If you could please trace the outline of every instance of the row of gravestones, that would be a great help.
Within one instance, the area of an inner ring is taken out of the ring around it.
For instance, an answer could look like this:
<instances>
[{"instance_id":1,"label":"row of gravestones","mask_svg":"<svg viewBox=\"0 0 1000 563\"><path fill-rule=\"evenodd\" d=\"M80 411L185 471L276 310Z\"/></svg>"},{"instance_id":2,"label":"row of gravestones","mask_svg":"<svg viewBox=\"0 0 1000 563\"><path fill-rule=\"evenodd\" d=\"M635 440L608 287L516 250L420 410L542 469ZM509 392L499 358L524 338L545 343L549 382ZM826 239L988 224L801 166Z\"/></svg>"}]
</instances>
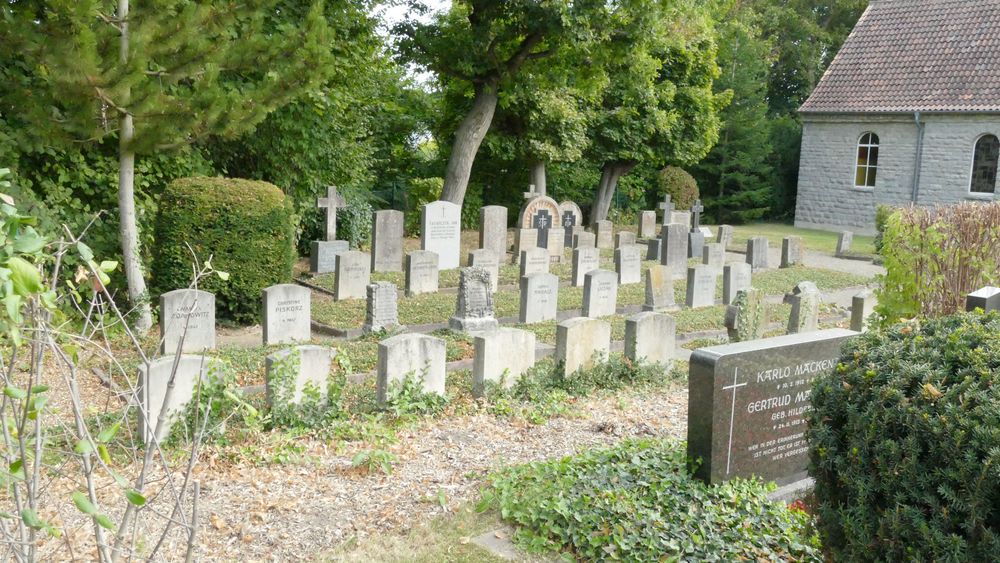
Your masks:
<instances>
[{"instance_id":1,"label":"row of gravestones","mask_svg":"<svg viewBox=\"0 0 1000 563\"><path fill-rule=\"evenodd\" d=\"M163 356L141 366L139 376L142 407L139 413L139 429L145 441L154 436L160 441L169 434L172 423L192 399L198 383L221 375L228 367L220 360L205 355L183 354ZM408 377L416 375L423 392L445 395L446 345L443 340L425 334L409 333L396 335L380 342L378 348L376 391L378 404L384 404L399 384ZM272 353L266 359L266 384L268 401L297 404L313 390L321 402L325 397L334 349L322 346L302 345ZM536 336L531 332L513 328L495 328L476 335L473 374L473 391L480 396L489 382L510 387L536 363ZM601 320L581 317L566 320L558 325L555 356L570 376L593 365L596 358L607 357L611 342L611 324ZM671 316L645 311L626 321L625 355L630 359L669 367L674 355L676 322Z\"/></svg>"}]
</instances>

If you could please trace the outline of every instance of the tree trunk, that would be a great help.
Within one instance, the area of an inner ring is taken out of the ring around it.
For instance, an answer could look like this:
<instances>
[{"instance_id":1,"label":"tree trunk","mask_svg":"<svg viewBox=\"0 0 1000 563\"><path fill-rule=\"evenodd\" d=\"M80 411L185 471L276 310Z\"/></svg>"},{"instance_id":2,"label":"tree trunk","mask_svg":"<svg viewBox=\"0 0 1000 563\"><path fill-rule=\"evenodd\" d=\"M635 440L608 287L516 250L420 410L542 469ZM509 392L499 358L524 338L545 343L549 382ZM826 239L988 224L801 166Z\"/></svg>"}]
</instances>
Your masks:
<instances>
[{"instance_id":1,"label":"tree trunk","mask_svg":"<svg viewBox=\"0 0 1000 563\"><path fill-rule=\"evenodd\" d=\"M475 100L472 108L462 121L457 130L447 166L441 200L449 201L458 205L462 205L467 188L473 164L480 145L490 127L498 101L497 88L495 84L477 85Z\"/></svg>"},{"instance_id":2,"label":"tree trunk","mask_svg":"<svg viewBox=\"0 0 1000 563\"><path fill-rule=\"evenodd\" d=\"M622 162L607 162L603 167L601 179L599 183L591 211L590 226L596 227L596 222L607 219L612 201L619 179L630 171L635 165L634 163Z\"/></svg>"},{"instance_id":3,"label":"tree trunk","mask_svg":"<svg viewBox=\"0 0 1000 563\"><path fill-rule=\"evenodd\" d=\"M544 160L539 159L531 163L531 182L535 187L535 191L544 197L546 194L546 165Z\"/></svg>"},{"instance_id":4,"label":"tree trunk","mask_svg":"<svg viewBox=\"0 0 1000 563\"><path fill-rule=\"evenodd\" d=\"M130 303L138 314L134 327L137 332L144 335L152 326L151 308L143 275L140 255L134 191L134 171L135 153L131 146L134 135L133 117L126 110L120 116L119 147L119 177L118 194L120 221L120 234L123 258L123 265L126 276ZM120 59L123 66L128 62L129 37L128 24L129 0L119 0L118 7L121 34L120 43ZM126 108L129 102L127 92L121 106Z\"/></svg>"}]
</instances>

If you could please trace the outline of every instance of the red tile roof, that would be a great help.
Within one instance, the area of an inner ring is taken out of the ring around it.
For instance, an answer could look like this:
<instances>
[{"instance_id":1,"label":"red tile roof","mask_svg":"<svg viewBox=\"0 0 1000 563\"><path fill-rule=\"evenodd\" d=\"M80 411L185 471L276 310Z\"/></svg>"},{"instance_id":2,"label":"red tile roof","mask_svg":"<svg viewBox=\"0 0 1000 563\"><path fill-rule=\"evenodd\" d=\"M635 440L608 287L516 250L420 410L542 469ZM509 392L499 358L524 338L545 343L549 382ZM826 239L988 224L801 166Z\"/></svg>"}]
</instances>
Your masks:
<instances>
[{"instance_id":1,"label":"red tile roof","mask_svg":"<svg viewBox=\"0 0 1000 563\"><path fill-rule=\"evenodd\" d=\"M799 108L803 113L842 112L1000 112L1000 0L872 0L850 35L807 101Z\"/></svg>"}]
</instances>

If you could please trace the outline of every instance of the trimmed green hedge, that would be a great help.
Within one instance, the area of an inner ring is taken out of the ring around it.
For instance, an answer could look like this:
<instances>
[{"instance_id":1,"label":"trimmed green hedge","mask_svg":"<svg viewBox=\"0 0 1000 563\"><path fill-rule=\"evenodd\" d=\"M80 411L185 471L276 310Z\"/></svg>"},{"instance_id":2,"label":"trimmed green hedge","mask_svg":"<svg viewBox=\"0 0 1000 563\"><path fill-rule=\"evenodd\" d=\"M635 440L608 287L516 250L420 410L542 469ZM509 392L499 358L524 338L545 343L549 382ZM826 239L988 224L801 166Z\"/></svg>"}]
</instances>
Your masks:
<instances>
[{"instance_id":1,"label":"trimmed green hedge","mask_svg":"<svg viewBox=\"0 0 1000 563\"><path fill-rule=\"evenodd\" d=\"M156 223L154 252L152 265L153 287L156 294L187 287L192 283L192 257L187 245L191 247L202 262L211 256L214 269L230 273L229 279L224 281L214 275L202 280L199 288L216 294L217 317L240 322L254 322L260 318L260 297L262 288L290 281L295 258L292 206L280 189L266 182L223 178L194 177L177 180L168 185L160 200L160 212Z\"/></svg>"},{"instance_id":2,"label":"trimmed green hedge","mask_svg":"<svg viewBox=\"0 0 1000 563\"><path fill-rule=\"evenodd\" d=\"M657 180L658 203L662 201L662 194L666 193L670 195L676 211L689 210L700 197L699 187L695 178L683 169L673 166L667 166L658 173Z\"/></svg>"},{"instance_id":3,"label":"trimmed green hedge","mask_svg":"<svg viewBox=\"0 0 1000 563\"><path fill-rule=\"evenodd\" d=\"M1000 561L1000 314L963 313L922 323L910 322L860 336L846 343L837 373L819 380L812 392L813 408L808 436L822 543L835 561Z\"/></svg>"}]
</instances>

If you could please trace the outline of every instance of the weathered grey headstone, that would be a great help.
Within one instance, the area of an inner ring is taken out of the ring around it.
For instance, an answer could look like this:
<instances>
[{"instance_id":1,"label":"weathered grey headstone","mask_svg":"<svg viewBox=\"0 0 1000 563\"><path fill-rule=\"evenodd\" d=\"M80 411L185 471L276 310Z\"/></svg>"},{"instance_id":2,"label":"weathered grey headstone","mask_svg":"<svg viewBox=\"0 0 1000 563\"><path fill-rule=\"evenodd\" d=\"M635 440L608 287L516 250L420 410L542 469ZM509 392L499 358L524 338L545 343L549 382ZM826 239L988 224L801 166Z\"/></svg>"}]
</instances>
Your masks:
<instances>
[{"instance_id":1,"label":"weathered grey headstone","mask_svg":"<svg viewBox=\"0 0 1000 563\"><path fill-rule=\"evenodd\" d=\"M750 288L752 281L752 269L749 264L741 262L726 264L723 269L723 287L722 302L727 305L732 304L736 297L737 292L741 290Z\"/></svg>"},{"instance_id":2,"label":"weathered grey headstone","mask_svg":"<svg viewBox=\"0 0 1000 563\"><path fill-rule=\"evenodd\" d=\"M477 335L474 340L475 353L473 367L473 395L479 397L484 395L486 382L493 382L505 388L509 388L516 384L523 374L535 365L536 337L534 333L519 329L502 327L497 330Z\"/></svg>"},{"instance_id":3,"label":"weathered grey headstone","mask_svg":"<svg viewBox=\"0 0 1000 563\"><path fill-rule=\"evenodd\" d=\"M635 245L637 240L635 233L627 231L621 231L615 235L615 248L620 248L626 246L630 246Z\"/></svg>"},{"instance_id":4,"label":"weathered grey headstone","mask_svg":"<svg viewBox=\"0 0 1000 563\"><path fill-rule=\"evenodd\" d=\"M369 333L400 328L398 312L398 291L396 285L389 282L381 281L367 285L366 319L363 328L364 332Z\"/></svg>"},{"instance_id":5,"label":"weathered grey headstone","mask_svg":"<svg viewBox=\"0 0 1000 563\"><path fill-rule=\"evenodd\" d=\"M555 262L562 262L565 245L564 227L553 227L549 229L548 242L548 250L551 260Z\"/></svg>"},{"instance_id":6,"label":"weathered grey headstone","mask_svg":"<svg viewBox=\"0 0 1000 563\"><path fill-rule=\"evenodd\" d=\"M587 232L583 226L573 226L571 227L564 227L565 231L565 247L570 248L574 248L577 235ZM594 244L596 247L596 238Z\"/></svg>"},{"instance_id":7,"label":"weathered grey headstone","mask_svg":"<svg viewBox=\"0 0 1000 563\"><path fill-rule=\"evenodd\" d=\"M662 246L660 256L660 260L661 264L670 268L672 273L677 274L685 271L687 264L688 237L687 228L681 224L667 224L662 227L662 232L661 236Z\"/></svg>"},{"instance_id":8,"label":"weathered grey headstone","mask_svg":"<svg viewBox=\"0 0 1000 563\"><path fill-rule=\"evenodd\" d=\"M572 287L580 287L584 285L585 275L590 272L599 269L600 265L600 255L599 250L593 247L578 247L573 250L572 275Z\"/></svg>"},{"instance_id":9,"label":"weathered grey headstone","mask_svg":"<svg viewBox=\"0 0 1000 563\"><path fill-rule=\"evenodd\" d=\"M639 238L648 238L657 236L657 230L656 211L642 211L639 217L638 234Z\"/></svg>"},{"instance_id":10,"label":"weathered grey headstone","mask_svg":"<svg viewBox=\"0 0 1000 563\"><path fill-rule=\"evenodd\" d=\"M265 288L262 292L263 309L262 322L263 344L267 345L303 341L309 341L311 337L311 292L308 288L293 284L282 284Z\"/></svg>"},{"instance_id":11,"label":"weathered grey headstone","mask_svg":"<svg viewBox=\"0 0 1000 563\"><path fill-rule=\"evenodd\" d=\"M637 246L633 244L619 247L615 250L614 257L616 271L619 277L619 284L623 285L641 283L641 268L642 264L641 247Z\"/></svg>"},{"instance_id":12,"label":"weathered grey headstone","mask_svg":"<svg viewBox=\"0 0 1000 563\"><path fill-rule=\"evenodd\" d=\"M787 236L783 238L780 268L790 268L802 264L803 256L803 242L801 237L797 236Z\"/></svg>"},{"instance_id":13,"label":"weathered grey headstone","mask_svg":"<svg viewBox=\"0 0 1000 563\"><path fill-rule=\"evenodd\" d=\"M334 355L334 349L325 346L303 345L278 351L267 356L265 362L265 376L266 398L269 405L279 408L302 404L313 398L318 405L325 404L328 396L328 382L331 365Z\"/></svg>"},{"instance_id":14,"label":"weathered grey headstone","mask_svg":"<svg viewBox=\"0 0 1000 563\"><path fill-rule=\"evenodd\" d=\"M679 224L684 225L685 231L689 231L691 227L691 216L690 212L680 211L675 211L670 214L670 224Z\"/></svg>"},{"instance_id":15,"label":"weathered grey headstone","mask_svg":"<svg viewBox=\"0 0 1000 563\"><path fill-rule=\"evenodd\" d=\"M317 274L329 273L335 271L337 258L340 254L349 250L349 243L346 241L312 241L310 255L310 272Z\"/></svg>"},{"instance_id":16,"label":"weathered grey headstone","mask_svg":"<svg viewBox=\"0 0 1000 563\"><path fill-rule=\"evenodd\" d=\"M371 273L370 269L371 265L369 255L359 251L348 251L341 254L337 259L336 277L334 291L334 299L338 301L348 299L362 299L366 298L367 287L370 282Z\"/></svg>"},{"instance_id":17,"label":"weathered grey headstone","mask_svg":"<svg viewBox=\"0 0 1000 563\"><path fill-rule=\"evenodd\" d=\"M791 294L786 294L784 301L791 305L791 313L789 318L787 332L791 334L814 331L818 330L820 293L815 283L808 281L798 282Z\"/></svg>"},{"instance_id":18,"label":"weathered grey headstone","mask_svg":"<svg viewBox=\"0 0 1000 563\"><path fill-rule=\"evenodd\" d=\"M377 379L376 383L377 401L379 405L385 404L393 391L392 387L412 375L420 381L424 392L445 396L446 362L446 346L444 340L418 333L403 333L381 341L378 346Z\"/></svg>"},{"instance_id":19,"label":"weathered grey headstone","mask_svg":"<svg viewBox=\"0 0 1000 563\"><path fill-rule=\"evenodd\" d=\"M598 269L585 274L582 315L586 317L595 318L616 314L618 286L617 273Z\"/></svg>"},{"instance_id":20,"label":"weathered grey headstone","mask_svg":"<svg viewBox=\"0 0 1000 563\"><path fill-rule=\"evenodd\" d=\"M539 272L520 278L520 298L519 323L528 324L557 319L558 301L559 277L553 274Z\"/></svg>"},{"instance_id":21,"label":"weathered grey headstone","mask_svg":"<svg viewBox=\"0 0 1000 563\"><path fill-rule=\"evenodd\" d=\"M594 365L595 361L603 361L608 357L611 335L611 325L603 320L581 317L575 317L557 324L555 359L564 365L564 372L567 376L572 375L582 369L588 369Z\"/></svg>"},{"instance_id":22,"label":"weathered grey headstone","mask_svg":"<svg viewBox=\"0 0 1000 563\"><path fill-rule=\"evenodd\" d=\"M489 273L490 277L492 291L496 293L499 281L499 269L500 261L499 256L489 249L479 249L469 253L468 262L469 266L475 266L483 268Z\"/></svg>"},{"instance_id":23,"label":"weathered grey headstone","mask_svg":"<svg viewBox=\"0 0 1000 563\"><path fill-rule=\"evenodd\" d=\"M979 307L986 312L996 310L1000 310L1000 288L987 286L969 294L966 299L966 311L972 311Z\"/></svg>"},{"instance_id":24,"label":"weathered grey headstone","mask_svg":"<svg viewBox=\"0 0 1000 563\"><path fill-rule=\"evenodd\" d=\"M850 255L853 238L853 232L849 231L844 231L839 234L836 250L836 257Z\"/></svg>"},{"instance_id":25,"label":"weathered grey headstone","mask_svg":"<svg viewBox=\"0 0 1000 563\"><path fill-rule=\"evenodd\" d=\"M180 289L160 294L160 328L162 341L161 352L165 354L174 354L178 352L178 346L183 338L181 353L192 352L202 352L216 347L215 307L215 295L204 291L191 289Z\"/></svg>"},{"instance_id":26,"label":"weathered grey headstone","mask_svg":"<svg viewBox=\"0 0 1000 563\"><path fill-rule=\"evenodd\" d=\"M659 262L661 258L662 241L658 238L650 238L647 242L646 260L649 260Z\"/></svg>"},{"instance_id":27,"label":"weathered grey headstone","mask_svg":"<svg viewBox=\"0 0 1000 563\"><path fill-rule=\"evenodd\" d=\"M718 227L717 242L721 244L725 250L732 244L734 236L734 230L732 226L728 225L721 225Z\"/></svg>"},{"instance_id":28,"label":"weathered grey headstone","mask_svg":"<svg viewBox=\"0 0 1000 563\"><path fill-rule=\"evenodd\" d=\"M717 243L706 243L703 247L702 260L703 264L707 266L717 273L721 273L725 264L725 253L721 244Z\"/></svg>"},{"instance_id":29,"label":"weathered grey headstone","mask_svg":"<svg viewBox=\"0 0 1000 563\"><path fill-rule=\"evenodd\" d=\"M550 257L546 249L538 248L533 248L522 251L520 262L520 278L535 273L549 273Z\"/></svg>"},{"instance_id":30,"label":"weathered grey headstone","mask_svg":"<svg viewBox=\"0 0 1000 563\"><path fill-rule=\"evenodd\" d=\"M178 358L173 355L166 355L139 365L139 396L142 407L138 413L138 428L140 435L145 442L150 442L155 435L157 441L162 441L167 437L173 424L193 398L197 384L201 381L207 381L211 378L222 378L227 367L225 363L220 360L206 356L185 354ZM157 425L162 412L164 416L163 425ZM173 377L173 385L167 397L171 377ZM176 360L176 373L174 370Z\"/></svg>"},{"instance_id":31,"label":"weathered grey headstone","mask_svg":"<svg viewBox=\"0 0 1000 563\"><path fill-rule=\"evenodd\" d=\"M573 246L574 249L579 248L597 248L596 241L596 234L585 231L584 232L580 232L574 235Z\"/></svg>"},{"instance_id":32,"label":"weathered grey headstone","mask_svg":"<svg viewBox=\"0 0 1000 563\"><path fill-rule=\"evenodd\" d=\"M852 297L851 320L851 330L858 332L863 332L867 330L866 324L874 309L875 302L875 298L870 290L865 290ZM1000 306L1000 289L994 288L996 291L996 306Z\"/></svg>"},{"instance_id":33,"label":"weathered grey headstone","mask_svg":"<svg viewBox=\"0 0 1000 563\"><path fill-rule=\"evenodd\" d=\"M610 249L614 248L613 231L613 225L611 221L608 220L596 221L596 246L600 249Z\"/></svg>"},{"instance_id":34,"label":"weathered grey headstone","mask_svg":"<svg viewBox=\"0 0 1000 563\"><path fill-rule=\"evenodd\" d=\"M703 254L703 250L705 238L704 234L700 232L688 232L687 257L690 258L702 259Z\"/></svg>"},{"instance_id":35,"label":"weathered grey headstone","mask_svg":"<svg viewBox=\"0 0 1000 563\"><path fill-rule=\"evenodd\" d=\"M461 222L461 206L447 201L435 201L424 205L421 211L421 249L436 252L439 258L439 269L444 270L458 268L460 264Z\"/></svg>"},{"instance_id":36,"label":"weathered grey headstone","mask_svg":"<svg viewBox=\"0 0 1000 563\"><path fill-rule=\"evenodd\" d=\"M482 206L480 213L479 247L492 250L501 262L506 259L507 247L507 208L503 206Z\"/></svg>"},{"instance_id":37,"label":"weathered grey headstone","mask_svg":"<svg viewBox=\"0 0 1000 563\"><path fill-rule=\"evenodd\" d=\"M652 312L642 312L627 319L625 327L625 357L635 361L643 361L653 364L661 364L666 367L670 366L674 358L676 335L676 320L670 315Z\"/></svg>"},{"instance_id":38,"label":"weathered grey headstone","mask_svg":"<svg viewBox=\"0 0 1000 563\"><path fill-rule=\"evenodd\" d=\"M756 272L760 270L768 268L768 257L769 243L767 237L752 237L747 242L746 262L751 265L752 270Z\"/></svg>"},{"instance_id":39,"label":"weathered grey headstone","mask_svg":"<svg viewBox=\"0 0 1000 563\"><path fill-rule=\"evenodd\" d=\"M428 293L436 293L439 288L439 279L438 256L435 252L418 250L408 253L406 257L405 280L406 295L411 296Z\"/></svg>"},{"instance_id":40,"label":"weathered grey headstone","mask_svg":"<svg viewBox=\"0 0 1000 563\"><path fill-rule=\"evenodd\" d=\"M756 477L782 485L805 478L809 459L809 449L805 439L806 419L811 409L810 392L814 379L836 369L843 343L858 333L841 329L822 331L698 349L692 355L690 361L687 444L687 459L700 460L694 476L712 485L737 477Z\"/></svg>"},{"instance_id":41,"label":"weathered grey headstone","mask_svg":"<svg viewBox=\"0 0 1000 563\"><path fill-rule=\"evenodd\" d=\"M569 247L573 246L573 236L578 232L583 229L583 215L581 209L575 202L569 201L564 201L559 204L561 224L565 229L565 246Z\"/></svg>"},{"instance_id":42,"label":"weathered grey headstone","mask_svg":"<svg viewBox=\"0 0 1000 563\"><path fill-rule=\"evenodd\" d=\"M767 325L767 307L763 291L755 288L738 290L732 304L726 308L725 324L731 342L741 342L763 338Z\"/></svg>"},{"instance_id":43,"label":"weathered grey headstone","mask_svg":"<svg viewBox=\"0 0 1000 563\"><path fill-rule=\"evenodd\" d=\"M401 211L391 210L374 211L373 218L371 268L373 272L402 272L403 260L403 238L404 216Z\"/></svg>"},{"instance_id":44,"label":"weathered grey headstone","mask_svg":"<svg viewBox=\"0 0 1000 563\"><path fill-rule=\"evenodd\" d=\"M497 328L498 324L495 315L489 274L486 270L476 267L469 267L461 270L460 283L456 304L456 313L449 320L449 327L455 330L470 332L490 330Z\"/></svg>"},{"instance_id":45,"label":"weathered grey headstone","mask_svg":"<svg viewBox=\"0 0 1000 563\"><path fill-rule=\"evenodd\" d=\"M521 258L521 254L525 251L537 248L537 231L534 229L519 229L515 231L515 238L513 259L513 263L518 264Z\"/></svg>"},{"instance_id":46,"label":"weathered grey headstone","mask_svg":"<svg viewBox=\"0 0 1000 563\"><path fill-rule=\"evenodd\" d=\"M686 298L685 303L688 308L696 308L712 306L715 304L715 294L717 282L717 273L709 267L704 265L698 265L687 268L687 277Z\"/></svg>"},{"instance_id":47,"label":"weathered grey headstone","mask_svg":"<svg viewBox=\"0 0 1000 563\"><path fill-rule=\"evenodd\" d=\"M673 285L673 277L671 272L668 267L660 265L653 265L645 272L645 302L643 306L643 311L647 311L658 312L675 306L675 299Z\"/></svg>"}]
</instances>

